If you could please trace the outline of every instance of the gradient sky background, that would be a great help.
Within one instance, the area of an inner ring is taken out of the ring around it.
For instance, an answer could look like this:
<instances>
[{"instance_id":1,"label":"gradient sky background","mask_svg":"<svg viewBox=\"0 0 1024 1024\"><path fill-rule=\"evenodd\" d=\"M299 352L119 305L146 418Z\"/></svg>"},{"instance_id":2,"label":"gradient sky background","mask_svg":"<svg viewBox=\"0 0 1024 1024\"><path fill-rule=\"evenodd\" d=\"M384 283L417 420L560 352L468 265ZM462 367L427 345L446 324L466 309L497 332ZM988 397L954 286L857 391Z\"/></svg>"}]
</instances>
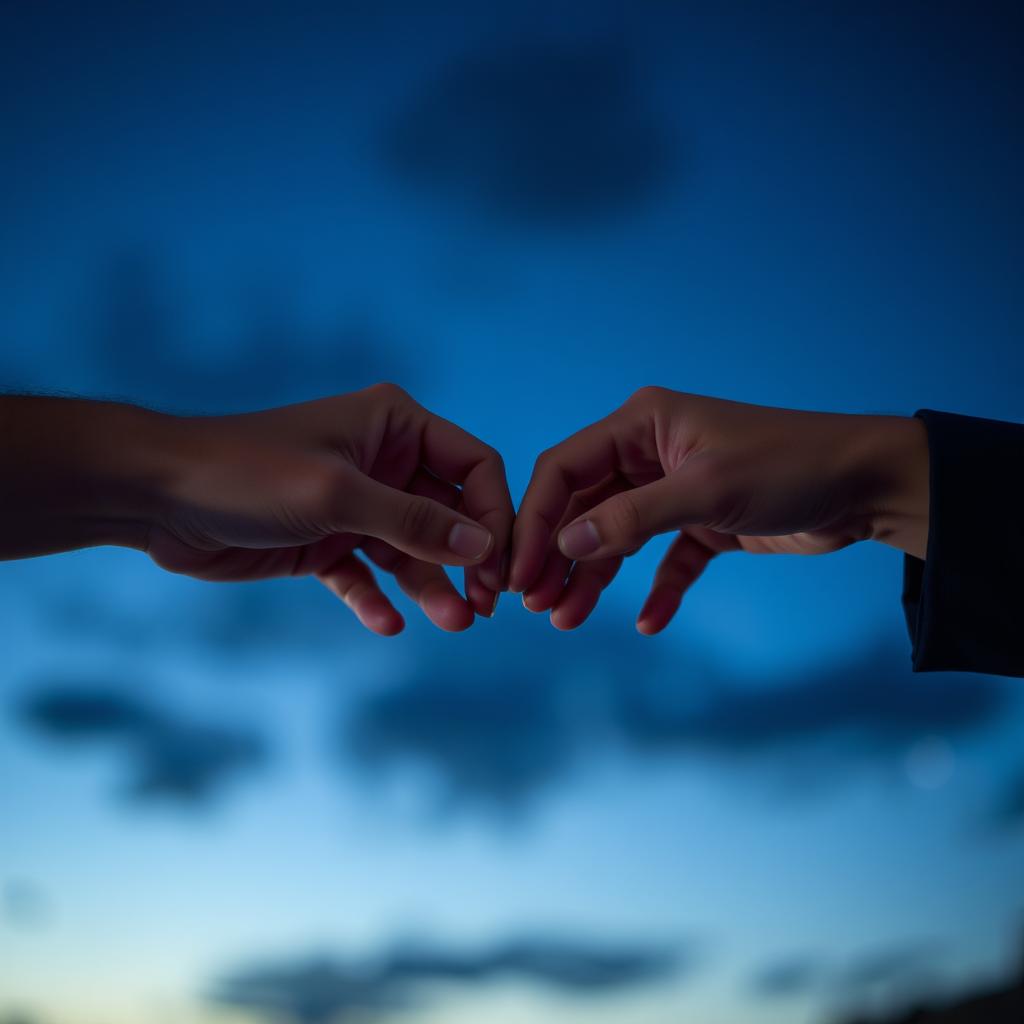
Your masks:
<instances>
[{"instance_id":1,"label":"gradient sky background","mask_svg":"<svg viewBox=\"0 0 1024 1024\"><path fill-rule=\"evenodd\" d=\"M454 638L432 631L412 609L401 638L373 638L311 580L223 588L162 574L138 553L104 549L0 566L0 1011L47 1024L227 1024L347 1021L362 1000L387 1022L815 1024L1008 975L1024 940L1024 711L1019 680L909 673L898 552L868 545L819 560L722 558L657 640L631 630L662 543L630 560L586 627L564 636L505 596L495 617ZM231 412L338 392L389 378L503 451L517 499L537 453L651 383L773 405L908 414L921 407L1023 420L1024 22L1019 4L64 4L5 1L0 18L0 386L127 398L179 412ZM986 531L1019 510L978 510Z\"/></svg>"}]
</instances>

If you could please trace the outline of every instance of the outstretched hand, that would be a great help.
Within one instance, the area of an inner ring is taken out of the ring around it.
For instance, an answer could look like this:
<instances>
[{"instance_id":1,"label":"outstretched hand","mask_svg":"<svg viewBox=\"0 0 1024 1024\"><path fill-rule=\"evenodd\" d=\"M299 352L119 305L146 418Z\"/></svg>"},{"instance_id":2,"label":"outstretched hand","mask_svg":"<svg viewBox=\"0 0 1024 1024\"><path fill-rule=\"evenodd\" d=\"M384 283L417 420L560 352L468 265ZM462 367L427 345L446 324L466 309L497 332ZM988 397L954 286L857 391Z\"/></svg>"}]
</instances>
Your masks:
<instances>
[{"instance_id":1,"label":"outstretched hand","mask_svg":"<svg viewBox=\"0 0 1024 1024\"><path fill-rule=\"evenodd\" d=\"M399 387L385 383L354 393L251 414L176 420L174 445L181 471L172 474L160 515L148 531L144 547L160 567L206 580L235 581L281 576L315 575L350 607L365 627L384 636L400 632L404 622L375 579L368 562L389 573L436 626L449 631L467 629L476 614L491 616L504 580L513 512L502 461L497 452L460 428L424 409ZM465 566L465 599L453 587L442 565Z\"/></svg>"},{"instance_id":2,"label":"outstretched hand","mask_svg":"<svg viewBox=\"0 0 1024 1024\"><path fill-rule=\"evenodd\" d=\"M863 539L881 540L923 559L928 535L928 441L919 419L800 412L744 404L653 388L640 389L619 409L540 455L517 517L499 453L464 430L425 409L395 385L382 384L353 393L250 414L216 417L173 417L122 404L23 396L0 397L0 472L6 491L0 506L0 558L19 558L108 543L139 548L167 570L208 580L238 581L280 576L315 576L342 599L368 629L385 636L400 632L404 621L375 579L371 565L391 574L434 624L445 630L465 630L477 615L491 616L501 590L521 591L527 609L550 612L553 625L570 630L584 622L628 555L659 533L675 532L636 622L642 634L664 630L686 592L713 558L724 552L823 554ZM465 597L454 588L443 566L465 567Z\"/></svg>"},{"instance_id":3,"label":"outstretched hand","mask_svg":"<svg viewBox=\"0 0 1024 1024\"><path fill-rule=\"evenodd\" d=\"M553 625L568 630L583 624L624 559L658 533L676 532L638 616L637 629L648 635L664 629L679 607L682 597L714 557L724 552L824 554L864 539L879 539L924 558L928 519L927 440L923 424L913 419L800 412L744 404L649 387L640 390L615 412L541 454L515 520L510 585L532 612L550 611Z\"/></svg>"}]
</instances>

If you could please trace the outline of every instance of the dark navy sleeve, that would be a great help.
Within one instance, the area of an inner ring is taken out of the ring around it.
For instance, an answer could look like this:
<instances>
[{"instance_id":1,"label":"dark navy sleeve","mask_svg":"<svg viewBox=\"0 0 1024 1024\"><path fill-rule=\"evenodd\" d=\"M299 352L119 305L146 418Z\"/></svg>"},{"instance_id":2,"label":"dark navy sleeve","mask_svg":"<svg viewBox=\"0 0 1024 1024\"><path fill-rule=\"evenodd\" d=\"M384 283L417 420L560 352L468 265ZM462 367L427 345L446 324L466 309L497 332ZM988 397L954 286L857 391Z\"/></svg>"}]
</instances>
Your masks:
<instances>
[{"instance_id":1,"label":"dark navy sleeve","mask_svg":"<svg viewBox=\"0 0 1024 1024\"><path fill-rule=\"evenodd\" d=\"M904 561L903 606L913 647L913 671L962 670L1024 677L1024 425L921 409L916 415L926 426L929 445L930 479L929 537L924 561L907 554Z\"/></svg>"}]
</instances>

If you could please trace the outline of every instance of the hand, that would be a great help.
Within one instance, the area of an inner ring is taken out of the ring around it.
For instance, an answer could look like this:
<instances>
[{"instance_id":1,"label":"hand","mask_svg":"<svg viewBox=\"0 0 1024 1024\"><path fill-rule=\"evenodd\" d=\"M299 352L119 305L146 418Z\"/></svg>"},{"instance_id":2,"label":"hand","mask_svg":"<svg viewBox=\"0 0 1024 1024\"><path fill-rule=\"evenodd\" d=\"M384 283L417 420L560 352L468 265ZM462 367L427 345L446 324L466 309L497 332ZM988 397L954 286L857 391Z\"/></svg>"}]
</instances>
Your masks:
<instances>
[{"instance_id":1,"label":"hand","mask_svg":"<svg viewBox=\"0 0 1024 1024\"><path fill-rule=\"evenodd\" d=\"M207 580L236 581L270 577L314 575L345 602L368 629L385 636L400 632L404 621L378 585L362 556L389 573L440 629L467 629L476 613L490 616L504 584L505 559L514 515L501 458L494 450L448 421L428 412L397 386L384 384L350 394L245 415L166 419L169 455L157 510L140 545L162 568ZM443 565L465 566L466 600L453 588Z\"/></svg>"},{"instance_id":2,"label":"hand","mask_svg":"<svg viewBox=\"0 0 1024 1024\"><path fill-rule=\"evenodd\" d=\"M679 531L661 562L636 626L648 636L666 628L683 596L713 558L722 552L825 554L864 539L878 539L924 558L928 523L928 448L924 426L914 419L801 412L748 405L654 388L642 388L615 412L540 455L514 525L510 589L522 593L525 606L534 611L551 610L552 623L563 630L583 623L621 566L622 559L656 534Z\"/></svg>"}]
</instances>

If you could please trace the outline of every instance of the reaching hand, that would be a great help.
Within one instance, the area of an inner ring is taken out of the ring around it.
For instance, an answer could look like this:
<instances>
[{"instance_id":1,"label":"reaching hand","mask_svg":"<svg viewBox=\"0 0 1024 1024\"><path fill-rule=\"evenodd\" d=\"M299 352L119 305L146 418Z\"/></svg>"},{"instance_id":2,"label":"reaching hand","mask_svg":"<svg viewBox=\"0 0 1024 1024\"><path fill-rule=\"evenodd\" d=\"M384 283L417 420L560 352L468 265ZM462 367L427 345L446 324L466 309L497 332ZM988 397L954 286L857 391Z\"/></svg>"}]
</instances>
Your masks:
<instances>
[{"instance_id":1,"label":"reaching hand","mask_svg":"<svg viewBox=\"0 0 1024 1024\"><path fill-rule=\"evenodd\" d=\"M678 531L659 567L636 624L641 633L656 634L670 622L684 594L714 557L724 552L823 554L871 537L924 557L928 518L928 448L924 426L915 419L797 412L690 395L655 387L641 389L616 411L540 455L515 523L509 585L532 611L549 610L554 626L569 630L582 624L620 568L623 556L635 551L656 534Z\"/></svg>"},{"instance_id":2,"label":"reaching hand","mask_svg":"<svg viewBox=\"0 0 1024 1024\"><path fill-rule=\"evenodd\" d=\"M142 545L162 568L208 580L233 581L270 577L314 575L341 598L369 630L389 636L402 630L403 620L378 585L363 556L394 577L404 592L443 630L463 630L472 623L475 613L491 616L503 583L513 512L501 458L494 450L453 424L427 411L397 386L384 384L350 394L244 415L179 419L169 417L171 469L156 516ZM466 600L458 594L441 565L465 566Z\"/></svg>"}]
</instances>

